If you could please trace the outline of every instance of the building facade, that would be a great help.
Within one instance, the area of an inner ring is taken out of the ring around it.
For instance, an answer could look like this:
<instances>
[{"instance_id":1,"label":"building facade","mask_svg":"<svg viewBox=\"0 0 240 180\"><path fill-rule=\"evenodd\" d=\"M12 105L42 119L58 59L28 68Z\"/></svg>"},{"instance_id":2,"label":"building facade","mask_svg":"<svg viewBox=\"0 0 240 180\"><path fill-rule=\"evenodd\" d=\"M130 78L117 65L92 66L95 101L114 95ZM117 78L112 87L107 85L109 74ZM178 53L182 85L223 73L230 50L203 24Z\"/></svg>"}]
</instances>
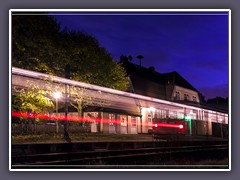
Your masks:
<instances>
[{"instance_id":1,"label":"building facade","mask_svg":"<svg viewBox=\"0 0 240 180\"><path fill-rule=\"evenodd\" d=\"M210 106L202 102L198 91L180 75L176 72L161 74L152 70L128 63L125 67L130 83L129 89L125 92L79 82L67 79L30 71L23 70L18 68L13 68L12 73L12 82L13 86L24 88L28 88L28 82L31 81L31 85L38 84L44 89L46 86L46 79L50 79L52 84L52 89L62 89L75 87L84 88L83 96L91 97L92 104L83 109L83 119L88 120L89 127L89 131L95 133L133 134L144 133L149 133L156 122L167 122L171 120L184 120L185 132L188 135L199 135L228 136L228 109L222 109ZM59 113L61 113L60 109L62 108L62 115L64 110L64 103L67 101L73 102L74 97L69 95L68 99L59 99ZM78 117L77 111L69 108L68 113L68 117ZM98 104L100 101L105 103Z\"/></svg>"}]
</instances>

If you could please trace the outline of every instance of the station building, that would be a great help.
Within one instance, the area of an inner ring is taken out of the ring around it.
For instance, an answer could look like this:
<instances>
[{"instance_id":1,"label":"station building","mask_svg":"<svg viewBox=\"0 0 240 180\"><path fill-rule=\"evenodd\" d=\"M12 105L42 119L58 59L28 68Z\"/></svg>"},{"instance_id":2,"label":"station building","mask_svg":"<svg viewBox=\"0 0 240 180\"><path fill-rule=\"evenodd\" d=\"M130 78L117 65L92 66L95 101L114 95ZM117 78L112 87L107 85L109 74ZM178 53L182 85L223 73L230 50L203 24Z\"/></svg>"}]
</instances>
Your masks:
<instances>
[{"instance_id":1,"label":"station building","mask_svg":"<svg viewBox=\"0 0 240 180\"><path fill-rule=\"evenodd\" d=\"M132 103L125 104L120 102L118 106L113 107L110 105L107 107L92 107L87 109L84 113L85 118L93 117L103 119L99 122L93 122L91 125L91 132L115 133L122 134L127 134L150 133L154 122L164 121L166 122L171 119L179 120L185 120L186 134L191 135L209 135L227 137L228 135L228 109L219 108L210 106L202 101L202 97L199 91L195 88L185 79L181 75L176 72L165 73L163 74L156 72L153 67L145 68L140 66L126 61L123 65L127 73L130 85L127 92L134 94L145 96L150 98L148 101L140 98L134 98ZM153 99L158 101L151 101L151 97ZM106 120L110 120L107 123Z\"/></svg>"},{"instance_id":2,"label":"station building","mask_svg":"<svg viewBox=\"0 0 240 180\"><path fill-rule=\"evenodd\" d=\"M182 76L176 72L166 73L161 73L154 71L154 68L145 68L129 62L125 62L123 66L126 70L129 81L129 88L125 92L102 87L83 83L67 79L21 69L17 68L13 68L12 73L12 82L13 86L21 87L25 88L28 87L28 82L32 80L32 85L37 84L44 88L47 87L46 79L51 79L52 89L57 89L53 86L59 87L61 85L63 90L68 84L68 88L79 87L84 89L83 96L90 97L93 102L89 105L83 108L83 115L84 119L88 119L90 123L90 132L97 133L130 134L149 133L155 122L163 121L167 122L171 120L181 121L184 120L186 129L185 133L188 135L206 135L213 136L228 137L228 109L211 106L203 102L200 93L186 80ZM68 116L79 116L75 109L69 106ZM69 96L68 101L73 102L75 97ZM64 110L59 109L58 114L64 114ZM59 104L64 104L65 100L61 98ZM77 129L77 126L72 126L71 128Z\"/></svg>"}]
</instances>

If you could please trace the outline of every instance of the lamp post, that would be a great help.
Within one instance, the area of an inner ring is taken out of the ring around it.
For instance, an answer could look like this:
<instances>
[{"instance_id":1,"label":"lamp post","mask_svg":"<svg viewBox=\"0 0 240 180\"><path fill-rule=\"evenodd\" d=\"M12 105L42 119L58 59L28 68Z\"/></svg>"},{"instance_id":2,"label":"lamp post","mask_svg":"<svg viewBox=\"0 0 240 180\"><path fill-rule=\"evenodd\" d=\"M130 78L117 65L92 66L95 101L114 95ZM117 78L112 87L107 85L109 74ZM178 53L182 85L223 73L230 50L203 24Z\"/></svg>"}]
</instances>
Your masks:
<instances>
[{"instance_id":1,"label":"lamp post","mask_svg":"<svg viewBox=\"0 0 240 180\"><path fill-rule=\"evenodd\" d=\"M58 99L61 98L62 94L61 96L61 92L54 92L53 95L56 100L56 116L58 113ZM58 121L59 120L56 120L56 130L57 134L59 130Z\"/></svg>"}]
</instances>

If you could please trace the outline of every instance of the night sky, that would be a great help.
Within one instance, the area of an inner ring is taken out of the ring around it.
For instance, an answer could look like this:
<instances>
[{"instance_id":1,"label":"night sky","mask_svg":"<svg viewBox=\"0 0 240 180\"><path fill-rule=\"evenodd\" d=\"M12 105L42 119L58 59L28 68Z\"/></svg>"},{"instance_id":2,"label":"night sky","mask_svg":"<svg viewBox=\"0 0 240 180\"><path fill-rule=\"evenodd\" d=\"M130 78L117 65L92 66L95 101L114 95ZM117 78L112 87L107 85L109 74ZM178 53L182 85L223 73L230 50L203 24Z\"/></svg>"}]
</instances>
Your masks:
<instances>
[{"instance_id":1,"label":"night sky","mask_svg":"<svg viewBox=\"0 0 240 180\"><path fill-rule=\"evenodd\" d=\"M65 12L64 16L62 12L55 16L56 20L60 23L62 27L66 27L70 30L78 30L94 36L99 42L102 47L105 47L115 60L118 61L121 55L131 55L134 63L139 64L139 60L135 57L139 55L145 56L142 60L142 66L147 67L154 66L157 72L164 73L176 71L204 95L206 100L217 96L228 97L228 12L220 12L210 13L206 12L170 13L163 12L159 13L112 13L86 13L84 14L69 12L69 14Z\"/></svg>"}]
</instances>

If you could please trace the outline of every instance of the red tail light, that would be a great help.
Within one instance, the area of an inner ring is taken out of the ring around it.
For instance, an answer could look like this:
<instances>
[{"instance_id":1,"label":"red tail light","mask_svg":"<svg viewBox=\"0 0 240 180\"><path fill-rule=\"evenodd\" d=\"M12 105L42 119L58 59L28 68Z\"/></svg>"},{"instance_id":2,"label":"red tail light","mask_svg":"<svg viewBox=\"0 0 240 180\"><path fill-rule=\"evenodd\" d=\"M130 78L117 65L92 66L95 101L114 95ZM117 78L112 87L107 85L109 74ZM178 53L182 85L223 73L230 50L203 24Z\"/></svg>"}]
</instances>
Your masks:
<instances>
[{"instance_id":1,"label":"red tail light","mask_svg":"<svg viewBox=\"0 0 240 180\"><path fill-rule=\"evenodd\" d=\"M184 126L181 124L179 125L179 129L183 129Z\"/></svg>"}]
</instances>

